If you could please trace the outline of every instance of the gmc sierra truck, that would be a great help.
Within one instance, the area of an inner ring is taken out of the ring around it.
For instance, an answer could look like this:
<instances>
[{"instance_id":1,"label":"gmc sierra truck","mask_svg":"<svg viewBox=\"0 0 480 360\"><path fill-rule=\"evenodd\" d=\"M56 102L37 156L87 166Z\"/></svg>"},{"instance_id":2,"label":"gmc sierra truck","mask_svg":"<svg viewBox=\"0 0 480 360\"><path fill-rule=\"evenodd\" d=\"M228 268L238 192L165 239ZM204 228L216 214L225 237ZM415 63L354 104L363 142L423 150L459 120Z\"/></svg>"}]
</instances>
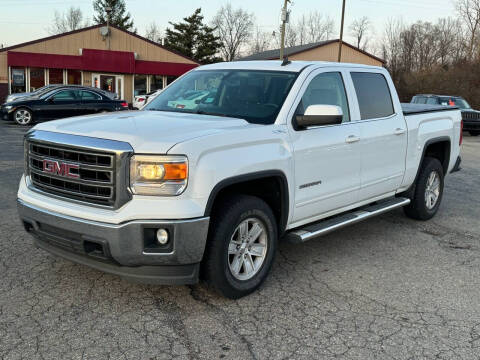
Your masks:
<instances>
[{"instance_id":1,"label":"gmc sierra truck","mask_svg":"<svg viewBox=\"0 0 480 360\"><path fill-rule=\"evenodd\" d=\"M196 68L175 81L141 111L84 116L38 124L25 135L25 169L18 191L18 210L26 231L33 235L37 246L57 256L135 281L158 284L193 284L202 279L221 294L230 298L239 298L257 289L269 274L280 240L302 243L348 225L400 207L413 219L428 220L435 215L441 203L445 176L459 167L462 138L460 111L454 107L419 105L401 105L389 74L384 68L345 63L254 61L220 63ZM187 107L181 104L193 97L198 99Z\"/></svg>"}]
</instances>

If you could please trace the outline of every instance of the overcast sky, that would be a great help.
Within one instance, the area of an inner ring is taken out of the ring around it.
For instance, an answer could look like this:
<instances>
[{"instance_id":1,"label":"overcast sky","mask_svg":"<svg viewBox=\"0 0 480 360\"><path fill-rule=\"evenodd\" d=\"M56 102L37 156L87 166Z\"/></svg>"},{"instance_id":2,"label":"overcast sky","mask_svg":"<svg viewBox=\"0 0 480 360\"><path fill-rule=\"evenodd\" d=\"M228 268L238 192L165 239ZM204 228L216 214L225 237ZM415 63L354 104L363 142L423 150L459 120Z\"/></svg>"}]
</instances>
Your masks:
<instances>
[{"instance_id":1,"label":"overcast sky","mask_svg":"<svg viewBox=\"0 0 480 360\"><path fill-rule=\"evenodd\" d=\"M49 35L47 29L53 18L55 10L62 12L66 10L71 6L80 7L84 14L91 19L93 15L92 0L0 0L0 44L7 46L44 37ZM407 23L414 22L418 20L433 21L441 17L454 16L454 5L452 0L346 0L346 27L356 18L367 16L373 22L375 33L379 36L383 31L384 24L390 19L400 17ZM201 7L207 21L211 19L219 8L228 1L222 0L205 0L201 1L187 0L127 0L127 8L132 15L139 34L144 35L147 25L154 21L163 29L167 26L169 21L176 22L193 13L196 8ZM278 28L282 0L231 0L231 4L235 7L241 7L256 14L257 24L264 30L270 32ZM317 10L330 16L335 22L337 29L340 25L341 7L341 0L294 0L291 10L292 18ZM349 40L347 31L347 41Z\"/></svg>"}]
</instances>

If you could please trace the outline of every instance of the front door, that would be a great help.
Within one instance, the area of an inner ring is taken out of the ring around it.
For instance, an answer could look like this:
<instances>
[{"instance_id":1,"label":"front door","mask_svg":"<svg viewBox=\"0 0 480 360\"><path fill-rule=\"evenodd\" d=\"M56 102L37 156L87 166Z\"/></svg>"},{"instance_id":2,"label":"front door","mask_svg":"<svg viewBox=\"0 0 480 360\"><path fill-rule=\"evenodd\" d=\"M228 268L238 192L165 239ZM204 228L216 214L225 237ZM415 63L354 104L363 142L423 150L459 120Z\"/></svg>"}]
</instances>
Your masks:
<instances>
[{"instance_id":1,"label":"front door","mask_svg":"<svg viewBox=\"0 0 480 360\"><path fill-rule=\"evenodd\" d=\"M79 115L80 110L81 106L81 102L79 98L77 90L60 90L48 97L44 102L43 106L39 107L39 113L41 118L46 120L53 119L59 119Z\"/></svg>"},{"instance_id":2,"label":"front door","mask_svg":"<svg viewBox=\"0 0 480 360\"><path fill-rule=\"evenodd\" d=\"M123 75L101 74L92 74L92 83L94 87L117 94L120 99L123 99L124 95L124 79Z\"/></svg>"},{"instance_id":3,"label":"front door","mask_svg":"<svg viewBox=\"0 0 480 360\"><path fill-rule=\"evenodd\" d=\"M357 202L360 179L360 153L358 140L360 131L358 123L350 123L350 110L344 80L344 75L341 70L332 68L331 70L321 69L312 73L303 86L304 91L301 99L296 107L295 115L302 115L309 105L317 105L324 104L342 107L343 117L342 125L317 126L305 129L295 130L292 126L291 131L294 152L295 182L295 208L292 221L298 226L310 221L314 218Z\"/></svg>"},{"instance_id":4,"label":"front door","mask_svg":"<svg viewBox=\"0 0 480 360\"><path fill-rule=\"evenodd\" d=\"M400 187L404 177L407 143L407 132L405 120L401 110L395 111L395 107L390 90L393 86L388 84L387 79L381 72L376 73L356 71L350 73L357 96L361 119L359 123L360 129L360 147L362 155L361 164L362 171L361 180L361 188L359 192L359 200L363 201L394 192ZM396 104L398 109L401 104Z\"/></svg>"}]
</instances>

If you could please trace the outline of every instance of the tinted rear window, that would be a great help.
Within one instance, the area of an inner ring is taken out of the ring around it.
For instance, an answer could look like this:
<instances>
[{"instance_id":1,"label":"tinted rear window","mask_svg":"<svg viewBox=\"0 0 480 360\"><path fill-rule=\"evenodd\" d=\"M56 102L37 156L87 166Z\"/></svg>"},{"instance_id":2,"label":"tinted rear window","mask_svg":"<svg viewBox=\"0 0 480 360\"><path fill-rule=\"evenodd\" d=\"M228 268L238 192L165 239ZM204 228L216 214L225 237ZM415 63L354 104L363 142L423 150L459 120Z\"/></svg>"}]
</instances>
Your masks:
<instances>
[{"instance_id":1,"label":"tinted rear window","mask_svg":"<svg viewBox=\"0 0 480 360\"><path fill-rule=\"evenodd\" d=\"M394 109L390 91L388 84L384 76L378 73L373 73L355 72L351 74L360 107L361 119L363 120L387 117L394 113Z\"/></svg>"}]
</instances>

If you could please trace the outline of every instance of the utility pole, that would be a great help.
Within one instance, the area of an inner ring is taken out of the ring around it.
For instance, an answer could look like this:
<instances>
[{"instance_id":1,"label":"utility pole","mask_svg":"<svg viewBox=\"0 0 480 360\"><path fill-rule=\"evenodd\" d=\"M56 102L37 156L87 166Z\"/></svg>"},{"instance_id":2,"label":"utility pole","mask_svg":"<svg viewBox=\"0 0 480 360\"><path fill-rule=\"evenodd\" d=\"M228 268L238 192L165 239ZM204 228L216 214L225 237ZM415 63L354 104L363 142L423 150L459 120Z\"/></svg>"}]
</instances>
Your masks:
<instances>
[{"instance_id":1,"label":"utility pole","mask_svg":"<svg viewBox=\"0 0 480 360\"><path fill-rule=\"evenodd\" d=\"M113 9L109 6L105 8L105 9L107 16L107 38L108 50L110 50L110 25L109 27L110 19L110 15Z\"/></svg>"},{"instance_id":2,"label":"utility pole","mask_svg":"<svg viewBox=\"0 0 480 360\"><path fill-rule=\"evenodd\" d=\"M288 23L288 14L287 5L290 0L284 0L284 5L282 11L282 16L281 21L282 19L281 32L281 39L280 56L280 60L283 60L284 56L285 38L286 27L286 23Z\"/></svg>"},{"instance_id":3,"label":"utility pole","mask_svg":"<svg viewBox=\"0 0 480 360\"><path fill-rule=\"evenodd\" d=\"M342 10L341 25L340 34L339 45L338 58L338 62L341 62L342 50L343 39L344 23L345 10L346 0L343 0Z\"/></svg>"}]
</instances>

